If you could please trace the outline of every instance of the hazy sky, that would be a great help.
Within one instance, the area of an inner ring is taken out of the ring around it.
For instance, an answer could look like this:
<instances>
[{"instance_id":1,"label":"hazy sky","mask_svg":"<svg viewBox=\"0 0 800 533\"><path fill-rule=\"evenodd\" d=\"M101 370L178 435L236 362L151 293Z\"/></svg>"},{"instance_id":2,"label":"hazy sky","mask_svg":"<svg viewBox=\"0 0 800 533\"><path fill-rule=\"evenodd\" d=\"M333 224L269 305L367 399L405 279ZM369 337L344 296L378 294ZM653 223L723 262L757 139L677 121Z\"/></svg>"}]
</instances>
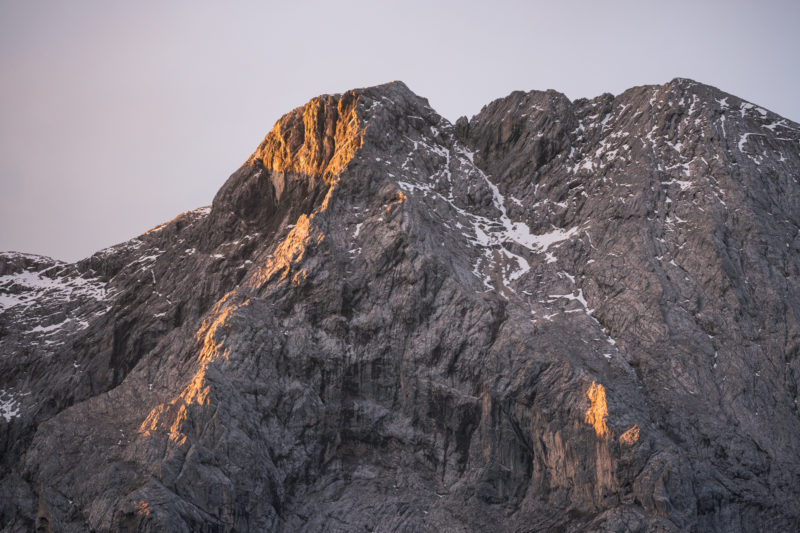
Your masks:
<instances>
[{"instance_id":1,"label":"hazy sky","mask_svg":"<svg viewBox=\"0 0 800 533\"><path fill-rule=\"evenodd\" d=\"M711 84L799 122L800 1L774 1L507 1L339 2L71 1L0 0L0 250L28 251L73 261L132 237L185 210L208 204L225 179L247 158L280 115L317 95L401 79L449 120L477 113L483 105L516 89L557 89L572 99L619 92L636 85L667 82L678 75Z\"/></svg>"}]
</instances>

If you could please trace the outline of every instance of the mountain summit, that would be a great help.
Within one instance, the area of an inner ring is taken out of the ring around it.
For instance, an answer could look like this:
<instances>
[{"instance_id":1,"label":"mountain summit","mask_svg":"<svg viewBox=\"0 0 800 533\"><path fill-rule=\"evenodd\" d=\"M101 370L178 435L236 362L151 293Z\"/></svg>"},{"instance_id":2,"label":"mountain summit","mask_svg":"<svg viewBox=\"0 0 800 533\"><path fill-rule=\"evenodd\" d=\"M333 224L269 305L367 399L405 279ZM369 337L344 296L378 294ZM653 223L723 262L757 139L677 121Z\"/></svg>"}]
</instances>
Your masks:
<instances>
[{"instance_id":1,"label":"mountain summit","mask_svg":"<svg viewBox=\"0 0 800 533\"><path fill-rule=\"evenodd\" d=\"M21 253L0 254L0 523L2 531L717 531L790 531L800 529L800 125L712 87L680 79L572 102L557 91L513 92L452 125L400 82L316 98L282 117L247 161L223 185L210 208L200 208L72 265Z\"/></svg>"}]
</instances>

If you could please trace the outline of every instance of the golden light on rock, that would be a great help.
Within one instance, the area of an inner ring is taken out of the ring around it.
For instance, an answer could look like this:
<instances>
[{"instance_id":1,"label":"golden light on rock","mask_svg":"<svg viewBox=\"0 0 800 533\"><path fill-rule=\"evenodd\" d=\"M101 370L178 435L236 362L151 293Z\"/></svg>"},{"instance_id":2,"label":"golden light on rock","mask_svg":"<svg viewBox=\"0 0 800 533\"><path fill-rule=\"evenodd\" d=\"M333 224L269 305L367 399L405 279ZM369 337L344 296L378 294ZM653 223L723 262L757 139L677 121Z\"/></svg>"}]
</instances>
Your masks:
<instances>
[{"instance_id":1,"label":"golden light on rock","mask_svg":"<svg viewBox=\"0 0 800 533\"><path fill-rule=\"evenodd\" d=\"M251 158L260 160L266 169L278 172L284 172L319 177L329 183L339 174L362 145L363 130L357 115L358 97L351 91L339 97L325 96L312 99L308 104L289 113L278 121L255 152Z\"/></svg>"},{"instance_id":2,"label":"golden light on rock","mask_svg":"<svg viewBox=\"0 0 800 533\"><path fill-rule=\"evenodd\" d=\"M608 439L610 432L606 424L606 420L608 415L605 390L604 386L593 381L586 394L590 402L590 406L585 415L585 422L592 425L598 437L604 439Z\"/></svg>"},{"instance_id":3,"label":"golden light on rock","mask_svg":"<svg viewBox=\"0 0 800 533\"><path fill-rule=\"evenodd\" d=\"M292 267L303 261L308 245L319 245L325 236L310 224L311 218L302 214L297 221L295 226L289 233L286 238L278 247L273 255L259 271L246 283L255 288L260 287L277 276L281 279L286 279L290 274ZM296 272L292 279L296 284L301 282L305 277L305 273Z\"/></svg>"},{"instance_id":4,"label":"golden light on rock","mask_svg":"<svg viewBox=\"0 0 800 533\"><path fill-rule=\"evenodd\" d=\"M228 353L222 344L224 333L220 330L229 326L230 320L234 317L236 310L249 304L249 300L236 304L228 304L229 293L218 302L210 317L206 319L195 335L198 342L202 343L198 359L200 367L188 384L177 397L152 409L138 429L139 434L149 436L160 430L165 432L170 440L179 445L185 444L187 438L183 431L183 426L189 415L188 405L205 405L209 403L210 388L206 376L209 365L218 358L228 358Z\"/></svg>"},{"instance_id":5,"label":"golden light on rock","mask_svg":"<svg viewBox=\"0 0 800 533\"><path fill-rule=\"evenodd\" d=\"M275 279L288 280L297 285L303 283L308 273L299 267L309 247L319 245L326 236L311 223L316 215L326 210L333 191L339 182L340 174L362 145L363 130L357 115L358 97L352 93L346 93L340 97L329 96L317 98L281 118L251 157L251 161L259 159L266 169L276 174L276 192L279 197L290 174L321 180L329 186L321 206L313 213L300 215L293 227L264 265L247 282L252 288L258 288ZM155 407L140 425L138 433L147 436L158 430L165 432L170 440L180 445L186 442L187 436L182 432L193 405L208 405L210 390L207 378L208 366L216 359L229 357L223 344L225 329L238 308L250 303L230 304L230 292L218 302L196 333L196 340L201 346L198 356L200 367L182 393L168 402ZM401 203L406 197L401 193L396 202Z\"/></svg>"},{"instance_id":6,"label":"golden light on rock","mask_svg":"<svg viewBox=\"0 0 800 533\"><path fill-rule=\"evenodd\" d=\"M631 446L638 441L640 433L640 429L638 425L634 425L620 436L619 441L621 445Z\"/></svg>"},{"instance_id":7,"label":"golden light on rock","mask_svg":"<svg viewBox=\"0 0 800 533\"><path fill-rule=\"evenodd\" d=\"M398 192L394 199L392 200L384 206L384 211L390 211L394 206L401 205L408 197L402 192L398 191Z\"/></svg>"},{"instance_id":8,"label":"golden light on rock","mask_svg":"<svg viewBox=\"0 0 800 533\"><path fill-rule=\"evenodd\" d=\"M136 503L137 513L141 516L150 516L150 508L148 503L142 500L141 500Z\"/></svg>"}]
</instances>

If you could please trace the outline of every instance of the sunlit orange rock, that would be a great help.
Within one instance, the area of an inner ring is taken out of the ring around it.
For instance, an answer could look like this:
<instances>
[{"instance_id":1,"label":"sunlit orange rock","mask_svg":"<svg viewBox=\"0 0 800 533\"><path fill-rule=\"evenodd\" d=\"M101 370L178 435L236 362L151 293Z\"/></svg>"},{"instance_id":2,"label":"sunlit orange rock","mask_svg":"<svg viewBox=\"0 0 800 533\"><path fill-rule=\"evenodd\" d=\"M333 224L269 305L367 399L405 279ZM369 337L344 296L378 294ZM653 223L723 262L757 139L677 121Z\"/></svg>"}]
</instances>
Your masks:
<instances>
[{"instance_id":1,"label":"sunlit orange rock","mask_svg":"<svg viewBox=\"0 0 800 533\"><path fill-rule=\"evenodd\" d=\"M358 98L353 92L347 92L340 97L332 96L324 96L312 99L308 104L289 113L278 121L252 156L250 160L260 160L265 168L277 172L285 172L320 177L330 184L333 177L339 174L362 144L363 131L356 113Z\"/></svg>"},{"instance_id":2,"label":"sunlit orange rock","mask_svg":"<svg viewBox=\"0 0 800 533\"><path fill-rule=\"evenodd\" d=\"M252 279L248 283L254 287L258 287L277 276L281 279L286 279L293 266L301 262L309 245L319 245L325 236L310 225L310 218L302 214L297 221L295 227L291 230L286 238L278 247L273 255ZM292 279L297 284L305 277L298 272Z\"/></svg>"},{"instance_id":3,"label":"sunlit orange rock","mask_svg":"<svg viewBox=\"0 0 800 533\"><path fill-rule=\"evenodd\" d=\"M637 442L639 438L640 433L640 429L638 425L634 425L620 436L619 441L621 445L625 445L630 446Z\"/></svg>"},{"instance_id":4,"label":"sunlit orange rock","mask_svg":"<svg viewBox=\"0 0 800 533\"><path fill-rule=\"evenodd\" d=\"M195 333L196 340L202 344L198 358L200 367L189 383L180 394L166 403L154 407L138 428L139 435L150 436L160 429L166 433L171 441L179 445L183 444L186 440L186 435L182 432L183 425L188 416L187 406L194 404L199 405L206 405L209 401L210 389L206 379L207 366L220 357L227 358L227 354L220 342L220 329L227 327L236 310L247 305L249 300L233 305L226 305L227 295L216 306L211 316L205 320L199 330Z\"/></svg>"},{"instance_id":5,"label":"sunlit orange rock","mask_svg":"<svg viewBox=\"0 0 800 533\"><path fill-rule=\"evenodd\" d=\"M610 432L606 424L606 419L608 414L605 389L603 385L593 382L586 394L590 402L590 406L585 415L585 422L593 426L598 437L604 439L609 438Z\"/></svg>"}]
</instances>

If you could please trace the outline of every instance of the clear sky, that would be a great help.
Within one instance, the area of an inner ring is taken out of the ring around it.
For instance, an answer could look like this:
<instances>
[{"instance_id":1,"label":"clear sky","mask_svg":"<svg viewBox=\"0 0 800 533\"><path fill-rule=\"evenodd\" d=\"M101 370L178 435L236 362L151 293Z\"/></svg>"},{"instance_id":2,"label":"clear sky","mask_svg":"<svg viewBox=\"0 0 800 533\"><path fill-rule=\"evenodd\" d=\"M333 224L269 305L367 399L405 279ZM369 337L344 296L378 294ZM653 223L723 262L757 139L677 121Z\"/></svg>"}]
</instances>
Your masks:
<instances>
[{"instance_id":1,"label":"clear sky","mask_svg":"<svg viewBox=\"0 0 800 533\"><path fill-rule=\"evenodd\" d=\"M282 114L317 95L401 79L449 120L477 113L483 105L514 90L557 89L572 99L685 77L716 86L799 122L800 34L800 0L481 1L423 2L360 1L272 2L63 0L57 1L0 0L0 250L28 251L73 261L132 237L185 210L208 204L225 179L243 162Z\"/></svg>"}]
</instances>

